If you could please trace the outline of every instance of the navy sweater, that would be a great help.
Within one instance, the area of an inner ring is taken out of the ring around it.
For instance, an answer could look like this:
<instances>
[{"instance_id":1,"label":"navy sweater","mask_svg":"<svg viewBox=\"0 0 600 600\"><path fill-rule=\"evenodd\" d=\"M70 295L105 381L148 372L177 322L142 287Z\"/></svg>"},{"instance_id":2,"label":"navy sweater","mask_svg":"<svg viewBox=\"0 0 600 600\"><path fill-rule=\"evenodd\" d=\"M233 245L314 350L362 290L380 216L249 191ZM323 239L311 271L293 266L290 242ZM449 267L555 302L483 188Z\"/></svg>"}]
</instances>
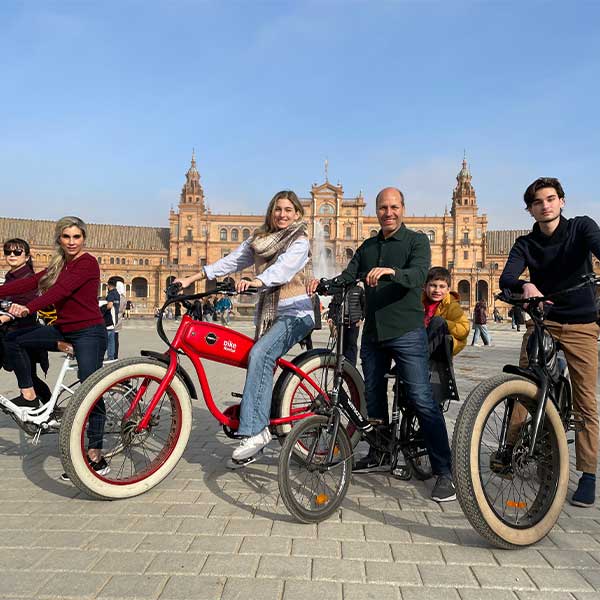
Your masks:
<instances>
[{"instance_id":1,"label":"navy sweater","mask_svg":"<svg viewBox=\"0 0 600 600\"><path fill-rule=\"evenodd\" d=\"M544 235L536 222L531 233L517 238L511 250L499 282L501 288L520 293L525 282L519 278L525 269L529 269L530 281L545 295L581 283L581 275L593 272L591 253L600 259L600 230L596 222L586 216L567 219L561 216L559 225L551 236ZM597 312L595 302L595 290L589 286L571 293L557 296L548 310L547 319L561 323L589 323L597 320Z\"/></svg>"}]
</instances>

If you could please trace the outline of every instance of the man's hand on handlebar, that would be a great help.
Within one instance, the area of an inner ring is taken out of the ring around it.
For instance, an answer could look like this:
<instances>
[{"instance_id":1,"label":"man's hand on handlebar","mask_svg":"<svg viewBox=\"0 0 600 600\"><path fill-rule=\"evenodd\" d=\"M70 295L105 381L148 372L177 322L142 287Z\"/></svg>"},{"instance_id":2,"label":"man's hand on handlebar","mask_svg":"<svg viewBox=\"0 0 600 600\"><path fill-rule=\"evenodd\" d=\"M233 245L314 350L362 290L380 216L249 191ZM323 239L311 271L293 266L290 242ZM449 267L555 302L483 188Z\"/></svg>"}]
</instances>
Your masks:
<instances>
[{"instance_id":1,"label":"man's hand on handlebar","mask_svg":"<svg viewBox=\"0 0 600 600\"><path fill-rule=\"evenodd\" d=\"M318 279L313 279L309 281L308 281L306 285L306 291L309 296L313 295L315 292L320 282Z\"/></svg>"},{"instance_id":2,"label":"man's hand on handlebar","mask_svg":"<svg viewBox=\"0 0 600 600\"><path fill-rule=\"evenodd\" d=\"M368 272L365 278L365 282L368 286L372 287L376 286L379 279L383 276L392 276L395 274L395 270L393 268L383 267L375 267Z\"/></svg>"},{"instance_id":3,"label":"man's hand on handlebar","mask_svg":"<svg viewBox=\"0 0 600 600\"><path fill-rule=\"evenodd\" d=\"M242 293L246 291L251 288L259 289L263 287L263 283L260 279L256 278L251 280L245 279L240 280L236 285L235 289L238 293Z\"/></svg>"},{"instance_id":4,"label":"man's hand on handlebar","mask_svg":"<svg viewBox=\"0 0 600 600\"><path fill-rule=\"evenodd\" d=\"M0 314L0 324L4 324L14 320L14 317L11 316L7 314Z\"/></svg>"},{"instance_id":5,"label":"man's hand on handlebar","mask_svg":"<svg viewBox=\"0 0 600 600\"><path fill-rule=\"evenodd\" d=\"M19 318L26 317L30 313L29 309L25 306L18 304L14 303L8 308L8 312L12 315Z\"/></svg>"},{"instance_id":6,"label":"man's hand on handlebar","mask_svg":"<svg viewBox=\"0 0 600 600\"><path fill-rule=\"evenodd\" d=\"M523 299L526 299L534 297L543 297L544 295L537 287L534 283L524 283L522 289L523 290L522 295ZM547 300L544 302L548 304L553 304L553 301ZM524 306L527 307L526 303Z\"/></svg>"}]
</instances>

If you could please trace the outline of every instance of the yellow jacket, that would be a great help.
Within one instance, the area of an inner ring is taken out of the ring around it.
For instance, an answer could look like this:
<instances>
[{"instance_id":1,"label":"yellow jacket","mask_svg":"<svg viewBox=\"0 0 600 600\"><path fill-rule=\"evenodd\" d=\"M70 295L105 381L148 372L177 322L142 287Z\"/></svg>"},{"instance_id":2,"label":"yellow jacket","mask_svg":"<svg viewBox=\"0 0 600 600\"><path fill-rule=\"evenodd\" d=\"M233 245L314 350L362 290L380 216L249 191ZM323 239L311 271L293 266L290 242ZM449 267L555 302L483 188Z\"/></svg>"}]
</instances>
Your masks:
<instances>
[{"instance_id":1,"label":"yellow jacket","mask_svg":"<svg viewBox=\"0 0 600 600\"><path fill-rule=\"evenodd\" d=\"M466 345L470 327L469 321L458 301L459 297L456 292L451 291L439 304L434 315L435 316L441 316L447 323L449 331L453 338L453 355L458 354ZM423 294L423 301L427 298L423 292Z\"/></svg>"}]
</instances>

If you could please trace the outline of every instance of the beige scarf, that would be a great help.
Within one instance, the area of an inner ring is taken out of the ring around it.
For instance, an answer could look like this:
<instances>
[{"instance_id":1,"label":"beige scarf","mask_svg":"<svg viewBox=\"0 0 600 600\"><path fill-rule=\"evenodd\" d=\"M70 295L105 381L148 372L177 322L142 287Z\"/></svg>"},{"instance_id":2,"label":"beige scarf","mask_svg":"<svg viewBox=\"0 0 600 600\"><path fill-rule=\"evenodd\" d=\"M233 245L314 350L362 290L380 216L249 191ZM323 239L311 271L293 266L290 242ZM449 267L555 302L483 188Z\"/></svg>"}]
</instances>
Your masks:
<instances>
[{"instance_id":1,"label":"beige scarf","mask_svg":"<svg viewBox=\"0 0 600 600\"><path fill-rule=\"evenodd\" d=\"M254 236L250 243L255 256L256 272L258 276L274 263L282 253L286 251L293 242L302 237L307 237L307 227L305 222L299 221L287 227L261 236ZM260 294L256 309L256 327L255 340L265 334L272 325L276 317L278 303L281 286L270 288Z\"/></svg>"}]
</instances>

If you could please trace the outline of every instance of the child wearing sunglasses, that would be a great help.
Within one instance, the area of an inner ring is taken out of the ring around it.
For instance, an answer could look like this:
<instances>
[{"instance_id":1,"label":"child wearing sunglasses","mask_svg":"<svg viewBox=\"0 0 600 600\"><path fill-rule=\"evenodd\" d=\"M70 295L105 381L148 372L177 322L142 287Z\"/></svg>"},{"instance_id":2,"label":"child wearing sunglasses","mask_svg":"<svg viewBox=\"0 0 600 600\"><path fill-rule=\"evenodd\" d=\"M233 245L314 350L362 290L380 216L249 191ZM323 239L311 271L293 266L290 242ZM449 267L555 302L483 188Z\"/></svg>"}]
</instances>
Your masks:
<instances>
[{"instance_id":1,"label":"child wearing sunglasses","mask_svg":"<svg viewBox=\"0 0 600 600\"><path fill-rule=\"evenodd\" d=\"M3 253L9 269L5 276L5 283L7 283L31 277L35 274L28 242L19 238L13 238L5 242L3 246ZM6 351L5 344L13 336L22 334L40 327L37 321L36 314L32 313L21 319L14 320L3 327L1 331L2 339L0 343L0 366L9 371L14 370L11 358L12 353ZM46 374L49 366L47 351L30 349L26 352L30 361L33 386L37 396L46 402L50 397L51 393L49 388L44 381L37 376L36 367L38 363ZM12 295L9 299L18 304L26 304L37 298L37 292L33 290Z\"/></svg>"}]
</instances>

